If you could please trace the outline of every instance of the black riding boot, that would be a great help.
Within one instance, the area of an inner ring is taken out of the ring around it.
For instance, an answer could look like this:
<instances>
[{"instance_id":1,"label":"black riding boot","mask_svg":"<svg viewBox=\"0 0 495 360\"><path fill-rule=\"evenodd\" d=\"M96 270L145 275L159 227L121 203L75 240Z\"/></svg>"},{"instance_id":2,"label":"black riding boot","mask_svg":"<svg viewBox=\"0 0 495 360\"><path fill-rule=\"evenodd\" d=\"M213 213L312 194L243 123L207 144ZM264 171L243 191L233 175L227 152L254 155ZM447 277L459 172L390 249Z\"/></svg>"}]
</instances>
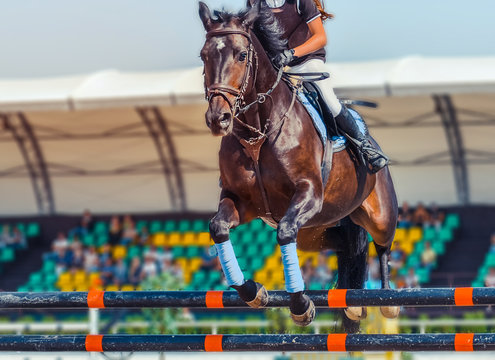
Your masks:
<instances>
[{"instance_id":1,"label":"black riding boot","mask_svg":"<svg viewBox=\"0 0 495 360\"><path fill-rule=\"evenodd\" d=\"M357 145L367 161L371 165L371 169L374 174L384 167L388 165L389 159L383 152L372 143L366 135L361 132L354 118L344 104L340 113L335 118L338 125L342 130L355 140Z\"/></svg>"}]
</instances>

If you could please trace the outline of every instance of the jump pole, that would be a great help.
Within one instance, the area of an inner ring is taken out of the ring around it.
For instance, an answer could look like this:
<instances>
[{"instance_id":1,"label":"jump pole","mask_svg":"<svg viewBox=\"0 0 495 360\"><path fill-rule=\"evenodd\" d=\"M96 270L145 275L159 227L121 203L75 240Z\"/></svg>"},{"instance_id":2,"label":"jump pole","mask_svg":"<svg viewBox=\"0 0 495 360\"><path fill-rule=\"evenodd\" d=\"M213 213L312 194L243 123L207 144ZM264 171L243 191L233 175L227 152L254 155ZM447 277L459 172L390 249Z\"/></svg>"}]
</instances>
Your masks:
<instances>
[{"instance_id":1,"label":"jump pole","mask_svg":"<svg viewBox=\"0 0 495 360\"><path fill-rule=\"evenodd\" d=\"M348 334L313 335L132 335L64 335L56 336L14 335L0 336L0 351L49 352L73 352L77 351L98 352L281 352L285 351L294 352L337 352L358 351L362 352L371 351L406 351L410 352L433 351L495 351L495 334L470 334L408 334L386 335Z\"/></svg>"},{"instance_id":2,"label":"jump pole","mask_svg":"<svg viewBox=\"0 0 495 360\"><path fill-rule=\"evenodd\" d=\"M21 292L6 292L0 293L0 309L29 309L88 308L181 308L185 307L194 308L248 308L245 302L241 300L235 291L141 291L119 292L93 290L89 292L41 292L37 293ZM412 289L348 290L306 291L317 308L344 308L350 306L403 306L407 307L430 306L470 306L495 305L495 288L433 288L429 289ZM284 291L270 291L267 307L289 307L290 295Z\"/></svg>"}]
</instances>

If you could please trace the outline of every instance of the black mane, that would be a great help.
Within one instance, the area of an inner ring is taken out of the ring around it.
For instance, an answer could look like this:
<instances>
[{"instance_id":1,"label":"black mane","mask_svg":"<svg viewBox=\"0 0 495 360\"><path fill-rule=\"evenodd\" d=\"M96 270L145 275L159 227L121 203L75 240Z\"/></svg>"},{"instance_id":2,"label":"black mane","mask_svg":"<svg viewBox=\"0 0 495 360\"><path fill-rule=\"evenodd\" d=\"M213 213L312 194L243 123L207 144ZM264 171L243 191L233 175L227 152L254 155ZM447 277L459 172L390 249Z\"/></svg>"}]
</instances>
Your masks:
<instances>
[{"instance_id":1,"label":"black mane","mask_svg":"<svg viewBox=\"0 0 495 360\"><path fill-rule=\"evenodd\" d=\"M260 12L253 25L252 30L260 42L262 46L267 53L270 59L272 59L277 55L287 49L287 40L283 39L283 30L280 26L276 18L269 7L262 3ZM222 11L214 11L214 15L218 18L213 22L218 23L228 23L235 18L239 19L243 19L250 9L246 9L236 14L224 10Z\"/></svg>"}]
</instances>

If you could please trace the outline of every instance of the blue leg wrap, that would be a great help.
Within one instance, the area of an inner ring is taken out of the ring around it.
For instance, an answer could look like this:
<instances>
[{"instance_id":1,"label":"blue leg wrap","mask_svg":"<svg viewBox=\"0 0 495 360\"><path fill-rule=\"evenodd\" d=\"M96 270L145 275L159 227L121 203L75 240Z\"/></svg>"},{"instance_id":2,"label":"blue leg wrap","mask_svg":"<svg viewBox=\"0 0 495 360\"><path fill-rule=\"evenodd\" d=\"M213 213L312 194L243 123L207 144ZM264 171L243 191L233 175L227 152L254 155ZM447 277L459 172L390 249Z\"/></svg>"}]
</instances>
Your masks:
<instances>
[{"instance_id":1,"label":"blue leg wrap","mask_svg":"<svg viewBox=\"0 0 495 360\"><path fill-rule=\"evenodd\" d=\"M282 261L284 266L284 270L286 289L288 293L294 293L304 291L304 283L299 265L299 262L296 247L296 243L291 243L286 245L281 246L282 257Z\"/></svg>"},{"instance_id":2,"label":"blue leg wrap","mask_svg":"<svg viewBox=\"0 0 495 360\"><path fill-rule=\"evenodd\" d=\"M231 241L229 240L219 244L215 244L220 262L228 284L230 286L240 286L244 284L244 277L242 272L238 264Z\"/></svg>"}]
</instances>

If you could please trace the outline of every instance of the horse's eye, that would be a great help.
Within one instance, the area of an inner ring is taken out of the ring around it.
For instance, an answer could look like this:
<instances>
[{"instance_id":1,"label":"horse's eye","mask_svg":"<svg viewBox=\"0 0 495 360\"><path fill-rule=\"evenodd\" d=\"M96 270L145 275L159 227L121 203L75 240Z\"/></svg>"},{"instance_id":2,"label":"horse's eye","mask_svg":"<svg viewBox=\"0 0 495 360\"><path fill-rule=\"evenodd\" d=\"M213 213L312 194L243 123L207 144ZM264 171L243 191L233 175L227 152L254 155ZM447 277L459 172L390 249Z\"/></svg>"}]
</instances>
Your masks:
<instances>
[{"instance_id":1,"label":"horse's eye","mask_svg":"<svg viewBox=\"0 0 495 360\"><path fill-rule=\"evenodd\" d=\"M245 52L241 52L239 56L239 61L243 62L244 61L246 60L247 56L247 52L243 51Z\"/></svg>"}]
</instances>

